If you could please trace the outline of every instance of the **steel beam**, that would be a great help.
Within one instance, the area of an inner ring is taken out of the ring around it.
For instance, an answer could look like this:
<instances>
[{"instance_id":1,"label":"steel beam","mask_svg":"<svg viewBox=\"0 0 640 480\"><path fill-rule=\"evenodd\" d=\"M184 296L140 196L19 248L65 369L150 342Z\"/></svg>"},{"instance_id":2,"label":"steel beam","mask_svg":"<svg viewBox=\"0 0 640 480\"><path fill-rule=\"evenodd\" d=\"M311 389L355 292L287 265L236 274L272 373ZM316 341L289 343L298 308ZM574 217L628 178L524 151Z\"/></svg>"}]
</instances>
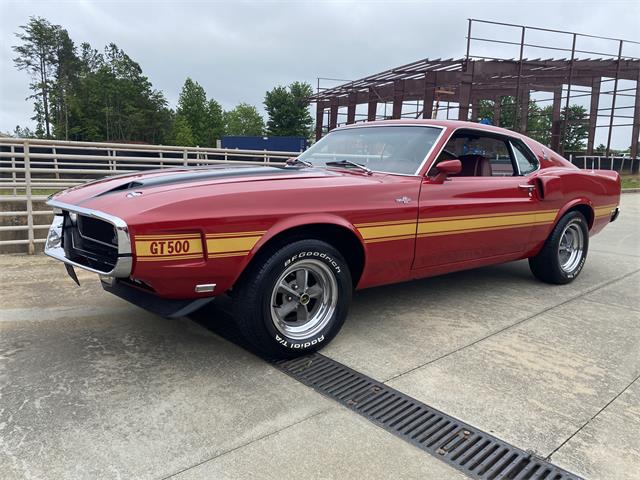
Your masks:
<instances>
[{"instance_id":1,"label":"steel beam","mask_svg":"<svg viewBox=\"0 0 640 480\"><path fill-rule=\"evenodd\" d=\"M424 86L423 106L422 119L430 119L432 118L435 93L436 85L436 73L425 73Z\"/></svg>"},{"instance_id":2,"label":"steel beam","mask_svg":"<svg viewBox=\"0 0 640 480\"><path fill-rule=\"evenodd\" d=\"M458 119L461 120L467 121L469 117L469 105L471 100L472 78L472 74L467 72L466 72L461 75L459 86L459 99Z\"/></svg>"},{"instance_id":3,"label":"steel beam","mask_svg":"<svg viewBox=\"0 0 640 480\"><path fill-rule=\"evenodd\" d=\"M399 119L401 118L404 99L404 80L394 80L394 91L393 100L392 119Z\"/></svg>"},{"instance_id":4,"label":"steel beam","mask_svg":"<svg viewBox=\"0 0 640 480\"><path fill-rule=\"evenodd\" d=\"M636 159L632 163L633 166L632 173L637 173L640 166L640 159L638 159L638 144L640 141L640 67L637 73L636 81L635 102L634 106L633 123L631 141L631 149L630 155L632 159Z\"/></svg>"},{"instance_id":5,"label":"steel beam","mask_svg":"<svg viewBox=\"0 0 640 480\"><path fill-rule=\"evenodd\" d=\"M493 119L493 125L498 126L500 126L501 114L501 101L502 97L500 96L496 96L494 100Z\"/></svg>"},{"instance_id":6,"label":"steel beam","mask_svg":"<svg viewBox=\"0 0 640 480\"><path fill-rule=\"evenodd\" d=\"M339 109L337 99L330 101L330 106L329 121L328 130L330 131L336 128L337 127L338 107Z\"/></svg>"},{"instance_id":7,"label":"steel beam","mask_svg":"<svg viewBox=\"0 0 640 480\"><path fill-rule=\"evenodd\" d=\"M529 107L530 93L527 85L525 84L523 88L521 85L520 93L516 110L518 112L517 117L519 120L517 127L518 131L525 133L527 132L528 124L528 117Z\"/></svg>"},{"instance_id":8,"label":"steel beam","mask_svg":"<svg viewBox=\"0 0 640 480\"><path fill-rule=\"evenodd\" d=\"M357 92L353 92L349 94L349 102L347 112L347 124L351 124L355 123L355 118L357 102Z\"/></svg>"},{"instance_id":9,"label":"steel beam","mask_svg":"<svg viewBox=\"0 0 640 480\"><path fill-rule=\"evenodd\" d=\"M560 147L562 131L561 113L562 93L562 87L559 87L554 90L553 95L552 122L550 148L556 152L560 152Z\"/></svg>"},{"instance_id":10,"label":"steel beam","mask_svg":"<svg viewBox=\"0 0 640 480\"><path fill-rule=\"evenodd\" d=\"M598 117L599 100L601 83L601 77L594 77L592 82L590 106L589 123L587 147L586 155L593 155L595 138L596 128Z\"/></svg>"},{"instance_id":11,"label":"steel beam","mask_svg":"<svg viewBox=\"0 0 640 480\"><path fill-rule=\"evenodd\" d=\"M376 120L377 106L377 95L375 90L373 87L369 87L368 96L368 107L367 120L372 121Z\"/></svg>"},{"instance_id":12,"label":"steel beam","mask_svg":"<svg viewBox=\"0 0 640 480\"><path fill-rule=\"evenodd\" d=\"M318 102L316 108L316 114L315 137L317 141L322 137L324 117L325 106L324 102Z\"/></svg>"}]
</instances>

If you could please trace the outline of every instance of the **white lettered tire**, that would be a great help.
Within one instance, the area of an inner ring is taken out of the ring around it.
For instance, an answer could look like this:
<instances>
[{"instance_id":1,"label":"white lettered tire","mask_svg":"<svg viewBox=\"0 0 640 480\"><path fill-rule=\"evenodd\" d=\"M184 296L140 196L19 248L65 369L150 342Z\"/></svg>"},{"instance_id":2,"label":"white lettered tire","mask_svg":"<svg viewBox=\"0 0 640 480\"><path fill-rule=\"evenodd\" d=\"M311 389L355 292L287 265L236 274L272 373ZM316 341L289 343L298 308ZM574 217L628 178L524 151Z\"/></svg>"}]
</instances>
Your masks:
<instances>
[{"instance_id":1,"label":"white lettered tire","mask_svg":"<svg viewBox=\"0 0 640 480\"><path fill-rule=\"evenodd\" d=\"M310 353L326 345L338 332L345 321L352 295L353 286L348 266L339 251L326 242L313 239L300 239L259 256L244 274L233 293L234 315L239 328L245 339L259 353L271 358L289 358Z\"/></svg>"}]
</instances>

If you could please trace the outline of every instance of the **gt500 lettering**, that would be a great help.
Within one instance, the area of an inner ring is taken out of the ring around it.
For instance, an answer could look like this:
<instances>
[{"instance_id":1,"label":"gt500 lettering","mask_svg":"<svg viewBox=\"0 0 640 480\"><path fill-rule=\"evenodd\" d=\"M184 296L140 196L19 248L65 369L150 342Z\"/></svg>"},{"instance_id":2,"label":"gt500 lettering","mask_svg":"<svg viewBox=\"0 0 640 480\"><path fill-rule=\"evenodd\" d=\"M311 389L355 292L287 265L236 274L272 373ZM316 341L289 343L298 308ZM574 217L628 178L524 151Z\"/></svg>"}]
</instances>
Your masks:
<instances>
[{"instance_id":1,"label":"gt500 lettering","mask_svg":"<svg viewBox=\"0 0 640 480\"><path fill-rule=\"evenodd\" d=\"M189 253L190 248L190 244L188 240L168 240L166 241L151 241L149 247L149 251L154 255L162 255L166 254L170 255L174 254Z\"/></svg>"},{"instance_id":2,"label":"gt500 lettering","mask_svg":"<svg viewBox=\"0 0 640 480\"><path fill-rule=\"evenodd\" d=\"M135 241L136 249L136 254L139 261L185 260L191 260L202 257L203 250L201 237L197 234L185 234L183 235L165 235L149 236L145 235L137 236Z\"/></svg>"}]
</instances>

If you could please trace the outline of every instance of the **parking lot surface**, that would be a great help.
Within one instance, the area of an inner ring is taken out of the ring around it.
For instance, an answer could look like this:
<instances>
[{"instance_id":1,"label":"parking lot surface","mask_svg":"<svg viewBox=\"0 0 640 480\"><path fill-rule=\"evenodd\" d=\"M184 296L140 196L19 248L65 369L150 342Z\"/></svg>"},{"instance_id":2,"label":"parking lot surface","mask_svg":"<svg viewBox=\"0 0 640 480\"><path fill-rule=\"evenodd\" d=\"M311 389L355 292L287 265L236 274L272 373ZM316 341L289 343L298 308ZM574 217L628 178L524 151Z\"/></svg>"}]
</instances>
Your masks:
<instances>
[{"instance_id":1,"label":"parking lot surface","mask_svg":"<svg viewBox=\"0 0 640 480\"><path fill-rule=\"evenodd\" d=\"M463 474L299 383L232 342L233 330L223 304L178 321L159 318L102 291L95 275L79 272L81 288L71 281L60 264L44 256L0 255L0 470L2 478L275 478L383 478L460 479ZM343 331L322 353L417 399L588 479L637 479L640 468L640 304L640 194L624 194L621 218L591 240L588 262L579 278L569 286L549 286L536 281L523 261L358 292Z\"/></svg>"}]
</instances>

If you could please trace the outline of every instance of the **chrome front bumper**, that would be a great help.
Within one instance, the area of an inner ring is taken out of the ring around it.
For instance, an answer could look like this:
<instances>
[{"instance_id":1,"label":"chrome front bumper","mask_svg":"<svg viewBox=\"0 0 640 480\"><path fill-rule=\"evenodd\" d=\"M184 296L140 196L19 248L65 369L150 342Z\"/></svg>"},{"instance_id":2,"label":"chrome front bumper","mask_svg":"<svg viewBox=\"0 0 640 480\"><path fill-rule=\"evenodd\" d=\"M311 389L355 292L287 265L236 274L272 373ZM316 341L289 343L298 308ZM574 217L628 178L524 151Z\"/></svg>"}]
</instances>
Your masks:
<instances>
[{"instance_id":1,"label":"chrome front bumper","mask_svg":"<svg viewBox=\"0 0 640 480\"><path fill-rule=\"evenodd\" d=\"M614 222L619 216L620 212L620 207L616 207L612 212L610 219L610 222Z\"/></svg>"},{"instance_id":2,"label":"chrome front bumper","mask_svg":"<svg viewBox=\"0 0 640 480\"><path fill-rule=\"evenodd\" d=\"M49 256L67 264L104 276L126 278L131 274L133 264L130 238L127 224L120 218L98 211L64 203L52 199L46 203L54 209L54 219L49 231L45 246L44 253ZM103 220L113 225L116 232L118 245L117 250L118 257L113 269L109 271L102 271L74 261L67 257L63 246L63 230L64 222L63 211L74 213Z\"/></svg>"}]
</instances>

